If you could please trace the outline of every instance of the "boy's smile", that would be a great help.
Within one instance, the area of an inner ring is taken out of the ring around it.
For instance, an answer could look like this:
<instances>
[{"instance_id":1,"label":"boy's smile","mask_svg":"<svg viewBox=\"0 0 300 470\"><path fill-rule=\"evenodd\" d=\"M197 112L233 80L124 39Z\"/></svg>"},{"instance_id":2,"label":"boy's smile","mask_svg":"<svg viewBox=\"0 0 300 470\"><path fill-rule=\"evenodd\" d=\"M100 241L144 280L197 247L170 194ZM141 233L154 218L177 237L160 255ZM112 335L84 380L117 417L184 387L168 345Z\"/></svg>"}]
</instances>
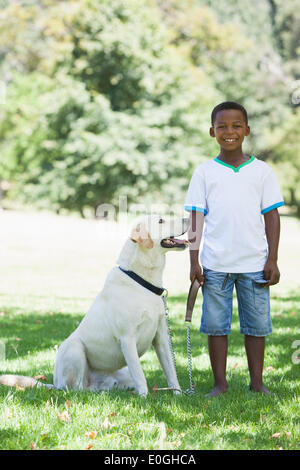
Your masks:
<instances>
[{"instance_id":1,"label":"boy's smile","mask_svg":"<svg viewBox=\"0 0 300 470\"><path fill-rule=\"evenodd\" d=\"M215 137L221 148L221 152L226 151L230 153L236 151L241 150L242 143L245 137L250 134L250 128L246 122L243 114L240 110L232 109L227 109L218 112L215 119L213 127L210 128L210 133L211 137Z\"/></svg>"}]
</instances>

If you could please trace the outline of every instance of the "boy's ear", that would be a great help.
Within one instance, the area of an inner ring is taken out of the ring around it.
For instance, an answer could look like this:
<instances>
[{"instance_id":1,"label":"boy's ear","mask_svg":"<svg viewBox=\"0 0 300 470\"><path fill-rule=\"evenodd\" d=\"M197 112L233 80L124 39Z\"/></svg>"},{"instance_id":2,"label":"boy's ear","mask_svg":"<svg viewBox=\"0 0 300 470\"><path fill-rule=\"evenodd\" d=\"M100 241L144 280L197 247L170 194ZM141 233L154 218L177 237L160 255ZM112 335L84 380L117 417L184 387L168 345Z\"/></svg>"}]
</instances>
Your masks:
<instances>
[{"instance_id":1,"label":"boy's ear","mask_svg":"<svg viewBox=\"0 0 300 470\"><path fill-rule=\"evenodd\" d=\"M211 137L215 137L215 135L214 128L212 127L210 127L209 133Z\"/></svg>"},{"instance_id":2,"label":"boy's ear","mask_svg":"<svg viewBox=\"0 0 300 470\"><path fill-rule=\"evenodd\" d=\"M250 126L247 125L246 128L245 136L248 136L250 133Z\"/></svg>"}]
</instances>

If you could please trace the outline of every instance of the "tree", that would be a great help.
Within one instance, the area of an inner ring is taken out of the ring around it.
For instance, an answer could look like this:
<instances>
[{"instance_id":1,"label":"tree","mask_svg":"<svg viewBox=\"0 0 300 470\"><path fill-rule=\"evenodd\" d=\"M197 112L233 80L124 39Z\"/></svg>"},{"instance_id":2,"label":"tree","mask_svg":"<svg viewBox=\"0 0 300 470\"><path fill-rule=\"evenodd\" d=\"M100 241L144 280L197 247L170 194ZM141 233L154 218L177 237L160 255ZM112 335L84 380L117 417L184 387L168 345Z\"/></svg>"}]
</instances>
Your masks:
<instances>
[{"instance_id":1,"label":"tree","mask_svg":"<svg viewBox=\"0 0 300 470\"><path fill-rule=\"evenodd\" d=\"M286 204L293 206L296 210L297 216L300 217L300 137L299 133L300 123L300 108L297 108L297 111L286 121L284 121L281 128L276 135L272 134L272 142L270 142L270 148L274 156L273 160L276 167L276 171L278 175Z\"/></svg>"},{"instance_id":2,"label":"tree","mask_svg":"<svg viewBox=\"0 0 300 470\"><path fill-rule=\"evenodd\" d=\"M40 61L36 72L27 69L27 75L15 74L9 88L9 95L12 99L2 120L2 133L7 166L22 184L25 199L58 210L64 208L76 210L83 214L86 207L96 208L103 202L117 203L119 194L127 194L129 202L165 189L165 200L171 202L182 201L181 187L185 187L195 165L208 155L213 144L208 135L210 103L215 95L204 74L191 70L189 64L169 46L166 32L155 9L145 6L145 10L138 8L139 2L131 0L126 6L120 1L83 0L64 21L59 14L59 36L66 38L62 44L54 38L47 51L47 57ZM58 8L45 12L48 23L52 24L51 12ZM170 189L170 182L176 180L177 192ZM22 117L15 123L15 118L20 112ZM21 65L26 69L26 61Z\"/></svg>"},{"instance_id":3,"label":"tree","mask_svg":"<svg viewBox=\"0 0 300 470\"><path fill-rule=\"evenodd\" d=\"M248 111L251 133L247 141L246 150L264 157L266 153L266 142L264 135L267 130L274 130L281 122L283 116L287 116L291 111L287 88L291 86L293 79L284 69L282 60L274 46L268 1L250 2L236 2L236 0L188 0L184 3L177 0L157 0L161 10L164 21L173 32L172 39L173 43L185 52L194 66L203 71L212 81L224 100L237 101L244 105Z\"/></svg>"},{"instance_id":4,"label":"tree","mask_svg":"<svg viewBox=\"0 0 300 470\"><path fill-rule=\"evenodd\" d=\"M300 21L299 2L296 0L282 1L284 0L269 0L270 5L274 40L276 47L281 56L284 60L285 66L285 70L296 79L300 79Z\"/></svg>"},{"instance_id":5,"label":"tree","mask_svg":"<svg viewBox=\"0 0 300 470\"><path fill-rule=\"evenodd\" d=\"M127 194L129 201L154 200L182 203L189 178L196 165L217 154L218 148L208 134L211 108L223 100L240 101L249 113L251 132L245 150L270 161L274 159L279 163L277 148L287 149L278 142L282 122L290 123L294 132L293 108L290 99L298 76L298 14L290 15L296 0L257 0L251 3L232 0L107 0L45 0L44 1L2 2L0 14L0 75L7 85L7 104L0 109L0 177L14 182L14 194L41 206L56 209L78 210L83 216L87 207L96 210L97 205L106 202L118 203L118 195ZM288 154L281 153L280 162L289 160ZM299 151L296 138L292 150ZM297 184L292 177L290 185Z\"/></svg>"}]
</instances>

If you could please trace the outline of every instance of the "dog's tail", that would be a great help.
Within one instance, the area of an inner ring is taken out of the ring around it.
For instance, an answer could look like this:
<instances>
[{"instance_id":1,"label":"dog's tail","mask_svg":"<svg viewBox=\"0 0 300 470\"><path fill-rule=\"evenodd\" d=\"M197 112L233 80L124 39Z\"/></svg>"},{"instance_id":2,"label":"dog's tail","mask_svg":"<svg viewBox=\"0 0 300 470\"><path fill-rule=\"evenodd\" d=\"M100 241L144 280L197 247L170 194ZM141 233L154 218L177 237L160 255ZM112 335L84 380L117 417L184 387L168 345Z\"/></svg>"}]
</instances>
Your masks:
<instances>
[{"instance_id":1,"label":"dog's tail","mask_svg":"<svg viewBox=\"0 0 300 470\"><path fill-rule=\"evenodd\" d=\"M52 385L43 383L36 379L32 377L29 377L17 375L12 375L9 374L5 375L0 375L0 385L4 385L8 386L24 388L31 388L35 387L35 386L39 388L41 387L45 387L49 389L53 389L55 387Z\"/></svg>"}]
</instances>

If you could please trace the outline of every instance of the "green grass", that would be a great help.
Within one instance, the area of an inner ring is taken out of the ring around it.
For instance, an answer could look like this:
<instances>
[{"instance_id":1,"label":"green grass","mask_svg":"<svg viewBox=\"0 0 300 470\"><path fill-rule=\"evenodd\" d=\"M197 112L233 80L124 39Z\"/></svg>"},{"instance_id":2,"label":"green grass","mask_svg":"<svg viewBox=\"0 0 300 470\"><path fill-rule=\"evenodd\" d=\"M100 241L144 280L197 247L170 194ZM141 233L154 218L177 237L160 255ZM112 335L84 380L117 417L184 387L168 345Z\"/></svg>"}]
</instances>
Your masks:
<instances>
[{"instance_id":1,"label":"green grass","mask_svg":"<svg viewBox=\"0 0 300 470\"><path fill-rule=\"evenodd\" d=\"M195 394L191 396L182 395L176 398L170 391L154 392L152 387L166 387L165 378L153 350L148 351L141 360L149 388L149 396L145 399L127 391L119 391L95 393L38 389L17 390L10 387L0 387L0 449L139 449L299 449L300 413L300 365L292 362L293 342L300 339L300 297L297 293L272 298L273 334L267 338L264 380L271 393L267 396L250 392L248 388L249 380L242 336L239 332L238 316L235 301L234 308L233 331L229 338L228 376L229 390L225 395L210 400L203 396L212 388L212 377L207 352L206 337L198 332L200 316L200 294L198 299L191 330L194 381L196 385ZM0 339L6 344L6 360L0 361L0 372L32 375L45 374L48 382L52 383L56 348L77 326L92 299L81 297L39 296L29 294L22 296L0 294ZM169 297L168 302L170 319L179 380L183 388L188 388L188 376L186 350L186 333L184 322L186 295ZM94 431L92 438L85 434Z\"/></svg>"}]
</instances>

